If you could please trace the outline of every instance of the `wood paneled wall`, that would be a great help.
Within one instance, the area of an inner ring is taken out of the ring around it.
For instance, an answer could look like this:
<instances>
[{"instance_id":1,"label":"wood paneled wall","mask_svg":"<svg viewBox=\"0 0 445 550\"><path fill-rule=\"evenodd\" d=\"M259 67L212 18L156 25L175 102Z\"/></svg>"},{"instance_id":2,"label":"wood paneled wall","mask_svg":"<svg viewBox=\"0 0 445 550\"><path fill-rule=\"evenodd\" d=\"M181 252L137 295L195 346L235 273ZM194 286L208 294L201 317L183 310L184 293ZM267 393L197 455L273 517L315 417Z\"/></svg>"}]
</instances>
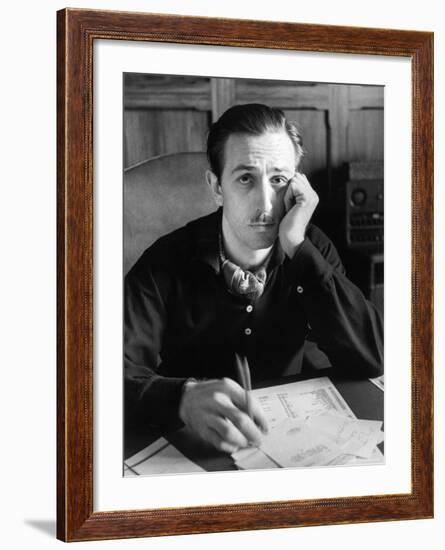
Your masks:
<instances>
[{"instance_id":1,"label":"wood paneled wall","mask_svg":"<svg viewBox=\"0 0 445 550\"><path fill-rule=\"evenodd\" d=\"M256 80L252 79L232 79L184 76L154 75L127 73L124 77L124 143L125 167L129 167L155 156L176 152L204 151L208 128L227 108L234 104L258 102L282 108L289 119L297 123L302 133L305 155L302 168L322 196L329 196L336 183L336 173L346 162L360 160L383 160L383 87Z\"/></svg>"}]
</instances>

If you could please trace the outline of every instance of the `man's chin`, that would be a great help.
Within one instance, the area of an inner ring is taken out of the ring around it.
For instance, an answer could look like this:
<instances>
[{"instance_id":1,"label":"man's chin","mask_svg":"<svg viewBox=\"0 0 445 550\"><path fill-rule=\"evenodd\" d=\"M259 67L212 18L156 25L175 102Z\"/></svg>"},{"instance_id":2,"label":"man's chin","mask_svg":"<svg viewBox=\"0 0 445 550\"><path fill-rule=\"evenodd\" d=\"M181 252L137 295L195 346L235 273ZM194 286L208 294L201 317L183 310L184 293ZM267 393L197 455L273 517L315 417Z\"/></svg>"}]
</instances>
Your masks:
<instances>
[{"instance_id":1,"label":"man's chin","mask_svg":"<svg viewBox=\"0 0 445 550\"><path fill-rule=\"evenodd\" d=\"M262 234L258 235L249 243L252 250L258 250L267 249L271 247L275 243L277 236L275 232L272 234Z\"/></svg>"}]
</instances>

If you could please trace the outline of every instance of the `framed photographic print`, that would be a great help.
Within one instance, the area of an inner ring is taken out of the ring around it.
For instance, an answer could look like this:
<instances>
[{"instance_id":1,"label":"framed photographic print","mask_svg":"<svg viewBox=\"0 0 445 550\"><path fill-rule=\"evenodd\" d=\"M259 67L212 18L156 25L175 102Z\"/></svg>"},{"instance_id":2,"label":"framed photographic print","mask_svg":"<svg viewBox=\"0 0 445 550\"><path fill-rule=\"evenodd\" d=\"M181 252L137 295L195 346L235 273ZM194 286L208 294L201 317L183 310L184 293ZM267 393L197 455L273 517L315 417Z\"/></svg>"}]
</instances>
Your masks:
<instances>
[{"instance_id":1,"label":"framed photographic print","mask_svg":"<svg viewBox=\"0 0 445 550\"><path fill-rule=\"evenodd\" d=\"M432 33L66 9L58 13L58 539L87 540L433 517L432 386L432 126L433 38Z\"/></svg>"}]
</instances>

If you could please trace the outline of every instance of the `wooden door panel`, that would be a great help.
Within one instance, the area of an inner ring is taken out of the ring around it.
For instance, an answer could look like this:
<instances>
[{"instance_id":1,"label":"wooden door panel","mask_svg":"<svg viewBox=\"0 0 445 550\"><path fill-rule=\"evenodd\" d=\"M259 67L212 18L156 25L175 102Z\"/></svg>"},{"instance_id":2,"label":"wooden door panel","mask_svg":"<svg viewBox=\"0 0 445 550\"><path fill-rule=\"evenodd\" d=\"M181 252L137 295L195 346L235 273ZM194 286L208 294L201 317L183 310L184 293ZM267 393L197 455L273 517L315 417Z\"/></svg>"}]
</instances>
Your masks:
<instances>
[{"instance_id":1,"label":"wooden door panel","mask_svg":"<svg viewBox=\"0 0 445 550\"><path fill-rule=\"evenodd\" d=\"M381 109L362 109L360 110L351 110L349 114L348 137L348 161L370 161L383 160L384 150L384 111Z\"/></svg>"},{"instance_id":2,"label":"wooden door panel","mask_svg":"<svg viewBox=\"0 0 445 550\"><path fill-rule=\"evenodd\" d=\"M125 168L156 156L169 153L205 151L206 133L208 129L208 119L210 113L192 110L164 109L132 110L126 111L124 119L125 145Z\"/></svg>"},{"instance_id":3,"label":"wooden door panel","mask_svg":"<svg viewBox=\"0 0 445 550\"><path fill-rule=\"evenodd\" d=\"M301 171L309 175L326 169L328 164L327 147L327 137L326 114L324 111L309 110L287 110L286 108L285 113L287 119L296 123L301 133L305 154L301 164Z\"/></svg>"}]
</instances>

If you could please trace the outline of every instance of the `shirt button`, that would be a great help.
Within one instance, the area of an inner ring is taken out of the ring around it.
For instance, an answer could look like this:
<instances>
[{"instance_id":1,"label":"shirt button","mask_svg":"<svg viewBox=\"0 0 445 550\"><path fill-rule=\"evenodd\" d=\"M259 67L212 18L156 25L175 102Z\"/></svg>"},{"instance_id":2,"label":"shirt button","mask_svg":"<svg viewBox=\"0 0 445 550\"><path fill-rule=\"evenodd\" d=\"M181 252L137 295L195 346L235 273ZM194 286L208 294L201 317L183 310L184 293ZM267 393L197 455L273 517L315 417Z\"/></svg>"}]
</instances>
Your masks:
<instances>
[{"instance_id":1,"label":"shirt button","mask_svg":"<svg viewBox=\"0 0 445 550\"><path fill-rule=\"evenodd\" d=\"M251 335L252 330L250 328L246 328L245 331L244 331L246 335Z\"/></svg>"},{"instance_id":2,"label":"shirt button","mask_svg":"<svg viewBox=\"0 0 445 550\"><path fill-rule=\"evenodd\" d=\"M302 286L297 286L297 288L296 289L299 294L302 294L304 290Z\"/></svg>"},{"instance_id":3,"label":"shirt button","mask_svg":"<svg viewBox=\"0 0 445 550\"><path fill-rule=\"evenodd\" d=\"M250 313L251 311L252 313L253 307L252 305L248 305L246 308L246 311Z\"/></svg>"}]
</instances>

